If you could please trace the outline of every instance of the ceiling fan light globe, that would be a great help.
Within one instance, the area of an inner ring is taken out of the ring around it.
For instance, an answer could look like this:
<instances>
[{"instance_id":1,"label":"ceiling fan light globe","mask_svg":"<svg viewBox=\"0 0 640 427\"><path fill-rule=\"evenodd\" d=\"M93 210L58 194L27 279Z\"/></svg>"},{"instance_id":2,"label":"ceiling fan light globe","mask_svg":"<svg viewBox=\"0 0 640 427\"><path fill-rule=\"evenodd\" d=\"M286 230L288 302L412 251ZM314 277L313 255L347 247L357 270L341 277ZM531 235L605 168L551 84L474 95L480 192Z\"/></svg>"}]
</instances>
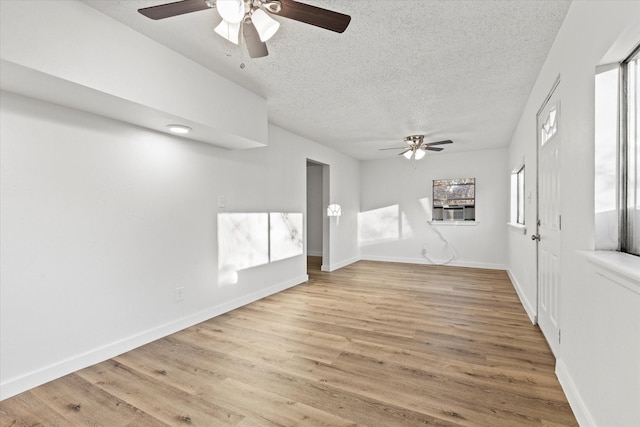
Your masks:
<instances>
[{"instance_id":1,"label":"ceiling fan light globe","mask_svg":"<svg viewBox=\"0 0 640 427\"><path fill-rule=\"evenodd\" d=\"M253 12L251 19L259 35L260 41L265 42L271 38L279 29L280 23L269 16L266 12L261 9L258 9Z\"/></svg>"},{"instance_id":2,"label":"ceiling fan light globe","mask_svg":"<svg viewBox=\"0 0 640 427\"><path fill-rule=\"evenodd\" d=\"M231 23L235 23L239 24L243 19L245 15L245 4L243 0L217 0L216 4L218 13L222 17L224 21Z\"/></svg>"},{"instance_id":3,"label":"ceiling fan light globe","mask_svg":"<svg viewBox=\"0 0 640 427\"><path fill-rule=\"evenodd\" d=\"M410 160L413 156L413 153L415 153L411 150L404 152L403 155L405 158Z\"/></svg>"},{"instance_id":4,"label":"ceiling fan light globe","mask_svg":"<svg viewBox=\"0 0 640 427\"><path fill-rule=\"evenodd\" d=\"M415 153L415 159L418 160L422 159L425 155L427 153L423 150L421 149L417 149Z\"/></svg>"},{"instance_id":5,"label":"ceiling fan light globe","mask_svg":"<svg viewBox=\"0 0 640 427\"><path fill-rule=\"evenodd\" d=\"M239 39L240 23L231 23L223 19L217 27L216 27L214 31L221 36L231 42L237 45L239 43Z\"/></svg>"}]
</instances>

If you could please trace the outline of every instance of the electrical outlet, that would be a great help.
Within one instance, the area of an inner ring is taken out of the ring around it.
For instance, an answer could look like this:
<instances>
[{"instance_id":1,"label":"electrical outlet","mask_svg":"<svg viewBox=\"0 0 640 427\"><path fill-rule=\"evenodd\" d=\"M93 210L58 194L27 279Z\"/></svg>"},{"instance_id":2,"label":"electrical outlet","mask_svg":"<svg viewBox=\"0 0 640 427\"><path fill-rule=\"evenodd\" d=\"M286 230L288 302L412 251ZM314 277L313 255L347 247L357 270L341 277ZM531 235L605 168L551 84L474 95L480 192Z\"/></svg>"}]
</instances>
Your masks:
<instances>
[{"instance_id":1,"label":"electrical outlet","mask_svg":"<svg viewBox=\"0 0 640 427\"><path fill-rule=\"evenodd\" d=\"M183 296L184 288L185 287L179 287L175 288L175 296L176 302L180 302L184 300L184 294Z\"/></svg>"}]
</instances>

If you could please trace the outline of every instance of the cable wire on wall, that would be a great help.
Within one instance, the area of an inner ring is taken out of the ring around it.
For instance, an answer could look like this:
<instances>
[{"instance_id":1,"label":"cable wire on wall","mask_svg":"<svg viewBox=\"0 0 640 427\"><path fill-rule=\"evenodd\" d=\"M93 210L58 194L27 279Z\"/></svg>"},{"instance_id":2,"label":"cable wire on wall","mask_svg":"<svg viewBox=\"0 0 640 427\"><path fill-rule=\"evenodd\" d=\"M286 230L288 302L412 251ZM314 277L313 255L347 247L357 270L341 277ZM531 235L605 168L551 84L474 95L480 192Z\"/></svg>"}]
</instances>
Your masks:
<instances>
[{"instance_id":1,"label":"cable wire on wall","mask_svg":"<svg viewBox=\"0 0 640 427\"><path fill-rule=\"evenodd\" d=\"M445 261L437 262L429 256L429 252L426 243L423 247L422 254L424 258L428 260L431 264L438 265L445 265L456 259L458 256L458 254L454 247L450 244L434 226L427 222L427 224L430 228L438 237L444 244L443 253L446 249L449 253L449 257Z\"/></svg>"}]
</instances>

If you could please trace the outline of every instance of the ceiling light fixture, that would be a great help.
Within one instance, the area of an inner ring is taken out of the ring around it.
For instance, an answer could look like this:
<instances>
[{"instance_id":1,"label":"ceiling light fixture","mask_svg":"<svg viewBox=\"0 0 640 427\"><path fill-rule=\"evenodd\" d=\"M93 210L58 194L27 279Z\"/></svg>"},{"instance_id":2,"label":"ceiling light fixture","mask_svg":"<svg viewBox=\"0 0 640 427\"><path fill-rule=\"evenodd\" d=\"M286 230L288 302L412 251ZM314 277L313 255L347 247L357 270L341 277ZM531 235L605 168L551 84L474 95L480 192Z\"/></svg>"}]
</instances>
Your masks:
<instances>
[{"instance_id":1,"label":"ceiling light fixture","mask_svg":"<svg viewBox=\"0 0 640 427\"><path fill-rule=\"evenodd\" d=\"M280 23L270 15L275 15L279 18L286 18L342 34L347 28L351 19L349 15L307 4L294 0L181 0L138 9L139 13L153 20L157 20L208 9L215 8L222 21L215 28L215 32L232 43L245 45L250 57L257 58L268 56L268 51L266 43L279 29Z\"/></svg>"},{"instance_id":2,"label":"ceiling light fixture","mask_svg":"<svg viewBox=\"0 0 640 427\"><path fill-rule=\"evenodd\" d=\"M216 27L214 31L221 36L231 42L237 45L239 41L240 23L231 23L227 21L222 20L218 26Z\"/></svg>"},{"instance_id":3,"label":"ceiling light fixture","mask_svg":"<svg viewBox=\"0 0 640 427\"><path fill-rule=\"evenodd\" d=\"M446 140L426 143L424 141L424 135L411 135L404 138L404 140L408 145L403 147L383 148L378 150L404 150L399 154L409 160L419 160L423 158L427 151L442 151L443 147L438 147L439 145L450 144L454 142L450 140Z\"/></svg>"},{"instance_id":4,"label":"ceiling light fixture","mask_svg":"<svg viewBox=\"0 0 640 427\"><path fill-rule=\"evenodd\" d=\"M182 125L175 124L171 124L167 126L170 132L177 134L185 134L189 133L192 129L190 127Z\"/></svg>"},{"instance_id":5,"label":"ceiling light fixture","mask_svg":"<svg viewBox=\"0 0 640 427\"><path fill-rule=\"evenodd\" d=\"M252 21L258 32L260 40L263 42L265 42L271 38L279 29L280 23L272 18L265 12L261 9L256 9L251 16Z\"/></svg>"},{"instance_id":6,"label":"ceiling light fixture","mask_svg":"<svg viewBox=\"0 0 640 427\"><path fill-rule=\"evenodd\" d=\"M217 0L216 4L219 15L226 21L230 23L240 23L243 19L245 15L245 5L244 0Z\"/></svg>"},{"instance_id":7,"label":"ceiling light fixture","mask_svg":"<svg viewBox=\"0 0 640 427\"><path fill-rule=\"evenodd\" d=\"M255 31L259 39L259 43L263 43L273 37L280 27L280 23L272 18L263 8L272 13L279 13L283 5L278 1L250 0L217 0L216 4L216 8L222 20L219 25L215 28L215 32L232 43L239 44L240 31L243 25L255 27Z\"/></svg>"}]
</instances>

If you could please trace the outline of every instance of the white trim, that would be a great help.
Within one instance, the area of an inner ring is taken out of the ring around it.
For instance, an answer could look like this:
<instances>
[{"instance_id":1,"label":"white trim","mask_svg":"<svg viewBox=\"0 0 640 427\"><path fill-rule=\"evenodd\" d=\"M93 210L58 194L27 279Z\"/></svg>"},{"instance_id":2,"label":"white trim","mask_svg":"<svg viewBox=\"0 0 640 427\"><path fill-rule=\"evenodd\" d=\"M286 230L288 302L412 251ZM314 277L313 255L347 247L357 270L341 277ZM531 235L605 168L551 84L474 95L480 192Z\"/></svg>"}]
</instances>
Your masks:
<instances>
[{"instance_id":1,"label":"white trim","mask_svg":"<svg viewBox=\"0 0 640 427\"><path fill-rule=\"evenodd\" d=\"M431 225L436 226L475 226L479 224L479 222L477 221L462 221L442 220L434 220L430 221L426 221Z\"/></svg>"},{"instance_id":2,"label":"white trim","mask_svg":"<svg viewBox=\"0 0 640 427\"><path fill-rule=\"evenodd\" d=\"M322 251L307 251L307 256L313 256L322 257Z\"/></svg>"},{"instance_id":3,"label":"white trim","mask_svg":"<svg viewBox=\"0 0 640 427\"><path fill-rule=\"evenodd\" d=\"M613 282L626 288L637 294L640 294L640 257L625 253L614 251L576 251L585 257L587 261L594 266L597 273Z\"/></svg>"},{"instance_id":4,"label":"white trim","mask_svg":"<svg viewBox=\"0 0 640 427\"><path fill-rule=\"evenodd\" d=\"M511 175L516 174L524 167L525 167L525 160L524 155L516 167L511 171Z\"/></svg>"},{"instance_id":5,"label":"white trim","mask_svg":"<svg viewBox=\"0 0 640 427\"><path fill-rule=\"evenodd\" d=\"M522 224L509 222L507 224L511 229L515 231L519 231L523 234L526 234L527 232L527 228L526 226Z\"/></svg>"},{"instance_id":6,"label":"white trim","mask_svg":"<svg viewBox=\"0 0 640 427\"><path fill-rule=\"evenodd\" d=\"M360 260L361 258L359 257L355 257L348 260L333 264L329 265L322 264L321 267L321 271L326 272L332 272L339 269L356 262Z\"/></svg>"},{"instance_id":7,"label":"white trim","mask_svg":"<svg viewBox=\"0 0 640 427\"><path fill-rule=\"evenodd\" d=\"M423 258L416 258L394 257L371 255L364 255L360 258L363 260L387 262L405 263L412 264L437 265L442 265L462 267L486 269L506 270L505 266L502 264L485 263L461 260L456 260L443 264L434 264Z\"/></svg>"},{"instance_id":8,"label":"white trim","mask_svg":"<svg viewBox=\"0 0 640 427\"><path fill-rule=\"evenodd\" d=\"M55 363L19 377L9 379L0 384L0 401L55 379L84 368L109 359L136 348L172 334L240 307L308 281L308 275L305 274L296 278L259 290L231 301L212 307L143 332L138 333L126 338Z\"/></svg>"},{"instance_id":9,"label":"white trim","mask_svg":"<svg viewBox=\"0 0 640 427\"><path fill-rule=\"evenodd\" d=\"M526 296L522 287L515 277L512 273L510 269L507 269L507 273L509 277L525 311L530 319L531 323L535 325L537 324L537 312L536 308Z\"/></svg>"},{"instance_id":10,"label":"white trim","mask_svg":"<svg viewBox=\"0 0 640 427\"><path fill-rule=\"evenodd\" d=\"M565 394L578 423L582 427L594 427L597 425L582 398L562 359L557 359L555 373Z\"/></svg>"}]
</instances>

